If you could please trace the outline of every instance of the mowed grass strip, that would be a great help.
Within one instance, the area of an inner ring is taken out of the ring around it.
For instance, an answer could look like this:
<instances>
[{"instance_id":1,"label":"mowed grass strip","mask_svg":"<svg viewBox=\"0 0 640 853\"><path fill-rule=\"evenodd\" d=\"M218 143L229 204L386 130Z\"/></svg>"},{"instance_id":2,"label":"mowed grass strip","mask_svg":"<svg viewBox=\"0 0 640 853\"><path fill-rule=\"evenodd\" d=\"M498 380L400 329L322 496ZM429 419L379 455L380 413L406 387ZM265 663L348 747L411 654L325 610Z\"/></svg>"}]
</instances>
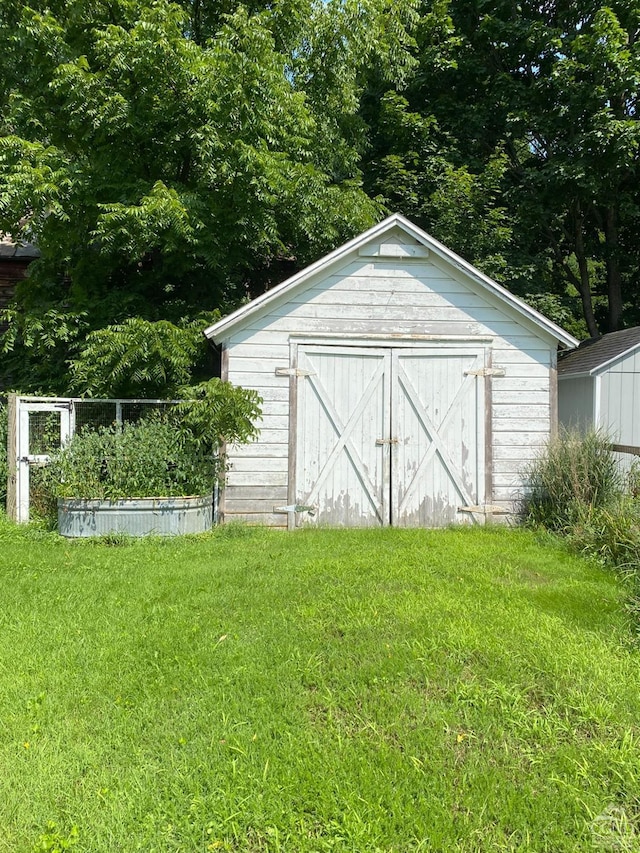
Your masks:
<instances>
[{"instance_id":1,"label":"mowed grass strip","mask_svg":"<svg viewBox=\"0 0 640 853\"><path fill-rule=\"evenodd\" d=\"M75 851L473 851L597 851L632 844L640 805L640 664L623 606L624 591L614 576L524 532L494 528L435 531L303 531L294 535L232 526L197 539L135 542L118 547L19 530L0 520L0 851L64 850L67 843Z\"/></svg>"}]
</instances>

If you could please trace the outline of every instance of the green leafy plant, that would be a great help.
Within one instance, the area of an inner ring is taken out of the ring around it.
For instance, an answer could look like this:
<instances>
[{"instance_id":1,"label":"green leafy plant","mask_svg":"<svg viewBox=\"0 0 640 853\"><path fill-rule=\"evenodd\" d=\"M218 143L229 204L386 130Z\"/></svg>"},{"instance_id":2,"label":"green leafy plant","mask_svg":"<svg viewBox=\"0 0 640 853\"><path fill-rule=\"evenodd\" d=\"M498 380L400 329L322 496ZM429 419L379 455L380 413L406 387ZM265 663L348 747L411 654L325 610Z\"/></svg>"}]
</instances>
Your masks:
<instances>
[{"instance_id":1,"label":"green leafy plant","mask_svg":"<svg viewBox=\"0 0 640 853\"><path fill-rule=\"evenodd\" d=\"M32 853L62 853L71 849L78 841L79 833L75 824L68 833L59 829L58 825L53 821L49 821L44 832L39 837L32 849Z\"/></svg>"},{"instance_id":2,"label":"green leafy plant","mask_svg":"<svg viewBox=\"0 0 640 853\"><path fill-rule=\"evenodd\" d=\"M202 330L209 323L220 317L219 312L205 312L194 318L183 318L177 324L164 319L152 322L139 317L130 317L123 321L91 332L77 350L76 355L69 363L72 389L79 394L95 397L165 397L175 395L178 388L192 382L194 372L202 371L208 349Z\"/></svg>"},{"instance_id":3,"label":"green leafy plant","mask_svg":"<svg viewBox=\"0 0 640 853\"><path fill-rule=\"evenodd\" d=\"M198 495L211 492L221 465L220 459L200 448L187 432L177 429L174 420L166 417L152 417L138 422L79 432L53 459L46 475L52 491L58 497L71 497L89 499L109 499Z\"/></svg>"},{"instance_id":4,"label":"green leafy plant","mask_svg":"<svg viewBox=\"0 0 640 853\"><path fill-rule=\"evenodd\" d=\"M557 437L549 442L543 454L526 469L527 493L522 502L522 515L525 522L534 525L542 525L551 530L561 532L566 531L572 527L577 507L584 508L597 508L606 506L619 497L623 491L623 478L607 437L601 432L593 431L583 434L574 430L561 429Z\"/></svg>"},{"instance_id":5,"label":"green leafy plant","mask_svg":"<svg viewBox=\"0 0 640 853\"><path fill-rule=\"evenodd\" d=\"M57 497L72 497L90 499L183 496L209 493L225 467L224 451L227 444L245 443L256 437L258 430L256 423L261 413L261 399L257 392L230 385L216 378L196 386L187 386L181 390L185 399L163 413L155 413L135 423L127 423L80 431L55 455L43 474L50 493Z\"/></svg>"},{"instance_id":6,"label":"green leafy plant","mask_svg":"<svg viewBox=\"0 0 640 853\"><path fill-rule=\"evenodd\" d=\"M188 432L198 447L210 453L221 453L224 445L242 444L254 439L259 431L255 422L260 419L262 400L256 391L235 386L214 377L208 381L181 389L180 394L183 399L177 405L177 411L181 428Z\"/></svg>"},{"instance_id":7,"label":"green leafy plant","mask_svg":"<svg viewBox=\"0 0 640 853\"><path fill-rule=\"evenodd\" d=\"M6 308L0 312L0 322L5 327L0 339L1 368L7 385L19 388L24 393L68 394L68 377L64 365L70 351L86 333L88 326L87 313L83 311L72 311L58 307L44 307L40 304L29 308Z\"/></svg>"}]
</instances>

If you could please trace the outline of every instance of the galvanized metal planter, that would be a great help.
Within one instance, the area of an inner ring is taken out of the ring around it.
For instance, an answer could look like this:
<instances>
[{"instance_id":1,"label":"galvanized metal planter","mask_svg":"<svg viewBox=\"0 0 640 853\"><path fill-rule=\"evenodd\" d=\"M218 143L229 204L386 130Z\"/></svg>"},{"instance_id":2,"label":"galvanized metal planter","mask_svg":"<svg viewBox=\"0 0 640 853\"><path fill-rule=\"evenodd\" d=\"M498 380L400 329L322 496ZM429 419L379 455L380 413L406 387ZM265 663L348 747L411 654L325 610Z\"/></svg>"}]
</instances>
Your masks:
<instances>
[{"instance_id":1,"label":"galvanized metal planter","mask_svg":"<svg viewBox=\"0 0 640 853\"><path fill-rule=\"evenodd\" d=\"M61 535L73 538L99 536L122 533L133 536L157 535L164 536L199 533L211 528L213 516L213 495L207 496L122 499L116 500L87 500L75 498L58 498L58 528Z\"/></svg>"}]
</instances>

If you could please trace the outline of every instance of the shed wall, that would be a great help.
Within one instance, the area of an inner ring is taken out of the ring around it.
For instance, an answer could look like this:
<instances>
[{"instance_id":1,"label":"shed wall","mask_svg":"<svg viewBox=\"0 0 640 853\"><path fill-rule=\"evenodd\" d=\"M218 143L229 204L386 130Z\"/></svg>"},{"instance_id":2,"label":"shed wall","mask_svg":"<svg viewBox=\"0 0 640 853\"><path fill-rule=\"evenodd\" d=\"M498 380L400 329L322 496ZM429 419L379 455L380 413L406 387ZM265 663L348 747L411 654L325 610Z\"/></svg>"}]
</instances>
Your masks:
<instances>
[{"instance_id":1,"label":"shed wall","mask_svg":"<svg viewBox=\"0 0 640 853\"><path fill-rule=\"evenodd\" d=\"M600 383L600 426L607 431L617 443L636 446L640 445L640 353L635 353L617 363L599 377Z\"/></svg>"},{"instance_id":2,"label":"shed wall","mask_svg":"<svg viewBox=\"0 0 640 853\"><path fill-rule=\"evenodd\" d=\"M590 377L569 377L559 378L558 383L559 390L558 399L558 416L560 424L570 428L574 427L585 430L593 426L594 418L594 379Z\"/></svg>"},{"instance_id":3,"label":"shed wall","mask_svg":"<svg viewBox=\"0 0 640 853\"><path fill-rule=\"evenodd\" d=\"M545 340L523 319L512 317L485 294L471 287L466 276L433 259L371 259L352 256L350 262L338 269L329 270L308 284L307 288L250 323L226 342L228 378L232 383L257 390L264 400L260 439L255 443L231 450L224 502L224 517L279 526L287 525L287 515L274 513L274 506L287 503L289 479L289 436L290 378L276 375L276 368L289 367L291 339L328 340L361 346L368 342L380 346L427 339L432 346L434 338L455 336L469 340L489 337L494 367L503 367L506 375L492 378L491 442L493 502L508 507L521 487L521 466L533 458L548 438L551 422L550 368L555 367L555 342Z\"/></svg>"}]
</instances>

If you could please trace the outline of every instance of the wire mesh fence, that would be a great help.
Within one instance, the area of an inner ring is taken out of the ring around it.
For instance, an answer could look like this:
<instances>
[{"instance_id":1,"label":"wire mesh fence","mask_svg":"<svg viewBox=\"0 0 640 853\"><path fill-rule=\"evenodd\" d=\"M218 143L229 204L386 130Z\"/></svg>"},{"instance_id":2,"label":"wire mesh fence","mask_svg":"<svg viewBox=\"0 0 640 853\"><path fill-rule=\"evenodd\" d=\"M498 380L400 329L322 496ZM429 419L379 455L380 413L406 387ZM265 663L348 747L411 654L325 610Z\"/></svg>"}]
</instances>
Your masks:
<instances>
[{"instance_id":1,"label":"wire mesh fence","mask_svg":"<svg viewBox=\"0 0 640 853\"><path fill-rule=\"evenodd\" d=\"M20 521L28 520L31 512L46 516L51 510L43 473L51 458L74 434L137 422L154 414L168 411L178 402L174 400L140 399L104 399L25 397L10 395L7 415L8 425L7 450L7 509L10 516Z\"/></svg>"},{"instance_id":2,"label":"wire mesh fence","mask_svg":"<svg viewBox=\"0 0 640 853\"><path fill-rule=\"evenodd\" d=\"M72 433L78 431L111 426L115 424L136 423L143 417L147 417L153 413L164 412L176 404L176 401L152 400L116 400L82 399L73 401Z\"/></svg>"},{"instance_id":3,"label":"wire mesh fence","mask_svg":"<svg viewBox=\"0 0 640 853\"><path fill-rule=\"evenodd\" d=\"M60 429L60 416L58 412L36 411L30 413L28 421L28 438L30 455L50 455L58 450L61 442Z\"/></svg>"}]
</instances>

